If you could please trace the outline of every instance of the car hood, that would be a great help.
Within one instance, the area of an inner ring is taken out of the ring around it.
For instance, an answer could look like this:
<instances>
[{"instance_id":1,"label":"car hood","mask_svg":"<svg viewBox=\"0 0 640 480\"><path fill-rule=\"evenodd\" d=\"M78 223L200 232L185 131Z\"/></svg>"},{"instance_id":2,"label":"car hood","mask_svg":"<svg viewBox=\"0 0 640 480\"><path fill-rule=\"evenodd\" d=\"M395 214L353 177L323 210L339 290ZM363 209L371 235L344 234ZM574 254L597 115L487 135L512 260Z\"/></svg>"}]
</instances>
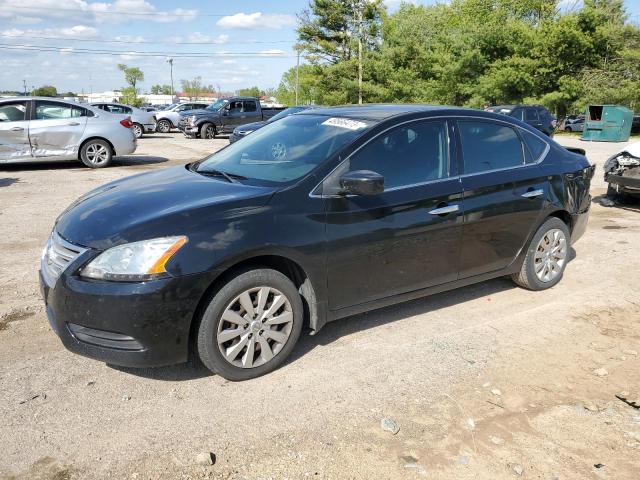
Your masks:
<instances>
[{"instance_id":1,"label":"car hood","mask_svg":"<svg viewBox=\"0 0 640 480\"><path fill-rule=\"evenodd\" d=\"M246 124L236 127L237 128L233 131L254 131L262 127L268 123L265 121L261 121L259 122L255 122Z\"/></svg>"},{"instance_id":2,"label":"car hood","mask_svg":"<svg viewBox=\"0 0 640 480\"><path fill-rule=\"evenodd\" d=\"M274 191L272 187L260 187L228 182L222 178L199 175L184 166L180 166L132 176L106 184L84 195L73 203L61 214L56 223L56 231L69 242L90 248L103 249L125 243L164 236L179 235L198 230L198 225L205 223L209 224L226 216L240 215L243 210L251 210L265 205Z\"/></svg>"},{"instance_id":3,"label":"car hood","mask_svg":"<svg viewBox=\"0 0 640 480\"><path fill-rule=\"evenodd\" d=\"M216 112L211 110L201 109L196 109L192 110L188 110L181 112L180 111L180 116L184 117L193 116L202 116L213 115L218 112Z\"/></svg>"}]
</instances>

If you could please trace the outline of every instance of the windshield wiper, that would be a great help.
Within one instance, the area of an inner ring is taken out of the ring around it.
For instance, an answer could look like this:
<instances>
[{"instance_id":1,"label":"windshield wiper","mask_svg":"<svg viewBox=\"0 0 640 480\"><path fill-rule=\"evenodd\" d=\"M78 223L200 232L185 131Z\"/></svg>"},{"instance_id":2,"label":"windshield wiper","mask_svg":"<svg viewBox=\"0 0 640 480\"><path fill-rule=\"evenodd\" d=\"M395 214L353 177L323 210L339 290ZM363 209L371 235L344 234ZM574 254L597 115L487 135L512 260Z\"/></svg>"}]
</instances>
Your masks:
<instances>
[{"instance_id":1,"label":"windshield wiper","mask_svg":"<svg viewBox=\"0 0 640 480\"><path fill-rule=\"evenodd\" d=\"M220 170L212 169L208 169L206 170L195 170L199 173L203 175L208 175L212 176L223 177L230 183L241 183L237 180L246 180L247 178L243 176L235 174L231 174Z\"/></svg>"}]
</instances>

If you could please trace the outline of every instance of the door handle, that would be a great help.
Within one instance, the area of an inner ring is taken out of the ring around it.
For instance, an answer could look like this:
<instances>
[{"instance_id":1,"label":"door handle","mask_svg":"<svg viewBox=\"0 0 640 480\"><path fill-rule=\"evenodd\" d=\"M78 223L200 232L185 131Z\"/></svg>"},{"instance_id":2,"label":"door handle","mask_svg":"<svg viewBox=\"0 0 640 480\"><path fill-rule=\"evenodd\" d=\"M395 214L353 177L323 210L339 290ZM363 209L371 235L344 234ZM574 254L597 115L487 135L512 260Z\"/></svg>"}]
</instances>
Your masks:
<instances>
[{"instance_id":1,"label":"door handle","mask_svg":"<svg viewBox=\"0 0 640 480\"><path fill-rule=\"evenodd\" d=\"M77 122L76 122L70 122L66 125L73 126L77 126L81 124Z\"/></svg>"},{"instance_id":2,"label":"door handle","mask_svg":"<svg viewBox=\"0 0 640 480\"><path fill-rule=\"evenodd\" d=\"M9 130L16 132L20 131L24 131L24 128L22 127L14 127Z\"/></svg>"},{"instance_id":3,"label":"door handle","mask_svg":"<svg viewBox=\"0 0 640 480\"><path fill-rule=\"evenodd\" d=\"M447 205L449 206L445 206L429 211L428 213L432 215L447 215L447 214L459 211L459 205Z\"/></svg>"},{"instance_id":4,"label":"door handle","mask_svg":"<svg viewBox=\"0 0 640 480\"><path fill-rule=\"evenodd\" d=\"M544 190L542 189L537 189L533 190L530 190L521 195L522 197L527 198L535 198L540 196L544 194Z\"/></svg>"}]
</instances>

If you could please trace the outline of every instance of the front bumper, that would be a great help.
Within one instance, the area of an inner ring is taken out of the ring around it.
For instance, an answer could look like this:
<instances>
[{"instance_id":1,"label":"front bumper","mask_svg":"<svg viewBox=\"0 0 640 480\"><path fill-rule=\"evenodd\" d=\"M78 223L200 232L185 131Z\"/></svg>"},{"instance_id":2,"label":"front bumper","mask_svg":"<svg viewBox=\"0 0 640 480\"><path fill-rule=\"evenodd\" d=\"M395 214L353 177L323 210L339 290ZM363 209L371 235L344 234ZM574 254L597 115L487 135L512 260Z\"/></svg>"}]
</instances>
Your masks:
<instances>
[{"instance_id":1,"label":"front bumper","mask_svg":"<svg viewBox=\"0 0 640 480\"><path fill-rule=\"evenodd\" d=\"M40 271L40 283L49 322L66 348L75 353L112 364L133 367L151 367L180 363L187 360L190 328L199 302L210 282L206 274L176 277L136 283L91 281L68 273L76 270L86 255L82 255L60 277L52 286Z\"/></svg>"},{"instance_id":2,"label":"front bumper","mask_svg":"<svg viewBox=\"0 0 640 480\"><path fill-rule=\"evenodd\" d=\"M618 186L618 190L627 191L631 193L640 193L640 177L636 177L617 175L607 174L605 180L607 182L614 185Z\"/></svg>"},{"instance_id":3,"label":"front bumper","mask_svg":"<svg viewBox=\"0 0 640 480\"><path fill-rule=\"evenodd\" d=\"M154 133L156 130L156 123L152 123L154 124L144 124L143 126L145 134L146 133Z\"/></svg>"}]
</instances>

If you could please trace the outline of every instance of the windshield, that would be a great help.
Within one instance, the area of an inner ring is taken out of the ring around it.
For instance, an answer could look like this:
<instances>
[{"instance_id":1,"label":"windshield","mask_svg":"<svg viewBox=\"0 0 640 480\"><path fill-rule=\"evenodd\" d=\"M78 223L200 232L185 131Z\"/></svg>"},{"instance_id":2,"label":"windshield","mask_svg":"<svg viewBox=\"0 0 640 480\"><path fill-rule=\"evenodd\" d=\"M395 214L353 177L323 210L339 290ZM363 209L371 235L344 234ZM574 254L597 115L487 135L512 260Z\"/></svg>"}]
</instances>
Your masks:
<instances>
[{"instance_id":1,"label":"windshield","mask_svg":"<svg viewBox=\"0 0 640 480\"><path fill-rule=\"evenodd\" d=\"M297 113L306 109L305 107L290 107L280 112L269 119L268 122L272 122L296 113Z\"/></svg>"},{"instance_id":2,"label":"windshield","mask_svg":"<svg viewBox=\"0 0 640 480\"><path fill-rule=\"evenodd\" d=\"M229 102L225 99L220 99L206 107L207 110L213 110L217 111Z\"/></svg>"},{"instance_id":3,"label":"windshield","mask_svg":"<svg viewBox=\"0 0 640 480\"><path fill-rule=\"evenodd\" d=\"M363 133L371 124L365 121L306 114L291 116L269 124L246 137L242 141L234 143L203 161L197 168L198 173L221 171L234 176L244 177L248 180L256 180L260 183L273 184L285 183L298 179L306 174Z\"/></svg>"}]
</instances>

